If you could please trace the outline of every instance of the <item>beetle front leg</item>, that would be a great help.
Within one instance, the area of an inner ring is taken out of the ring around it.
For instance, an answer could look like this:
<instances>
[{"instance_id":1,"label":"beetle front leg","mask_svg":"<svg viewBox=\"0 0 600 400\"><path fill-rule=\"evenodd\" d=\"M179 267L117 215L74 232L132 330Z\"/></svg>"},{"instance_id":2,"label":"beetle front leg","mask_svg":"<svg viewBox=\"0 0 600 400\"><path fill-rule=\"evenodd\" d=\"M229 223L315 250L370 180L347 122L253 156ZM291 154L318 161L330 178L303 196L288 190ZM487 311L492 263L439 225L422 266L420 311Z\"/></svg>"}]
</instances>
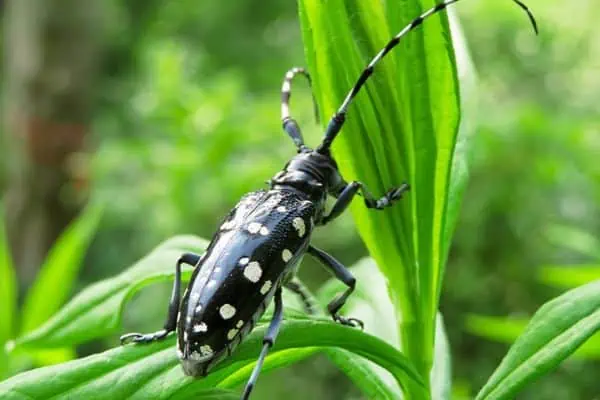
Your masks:
<instances>
[{"instance_id":1,"label":"beetle front leg","mask_svg":"<svg viewBox=\"0 0 600 400\"><path fill-rule=\"evenodd\" d=\"M350 271L342 264L330 255L323 251L312 246L308 246L308 252L332 272L336 278L343 282L348 288L347 290L337 296L328 304L327 308L334 321L350 326L364 328L364 323L358 319L341 316L338 313L345 303L347 299L354 290L356 284L356 280Z\"/></svg>"},{"instance_id":2,"label":"beetle front leg","mask_svg":"<svg viewBox=\"0 0 600 400\"><path fill-rule=\"evenodd\" d=\"M122 345L130 342L141 343L146 343L161 340L167 337L167 335L176 329L177 317L179 311L180 299L181 273L181 265L185 264L193 266L197 265L201 257L192 253L184 253L178 260L176 264L175 277L170 300L168 309L167 318L163 329L156 332L147 334L135 333L126 334L120 337L120 341Z\"/></svg>"},{"instance_id":3,"label":"beetle front leg","mask_svg":"<svg viewBox=\"0 0 600 400\"><path fill-rule=\"evenodd\" d=\"M362 182L354 181L344 187L337 197L337 200L328 215L325 216L320 223L323 226L340 215L349 205L356 194L360 190L365 202L366 207L381 210L391 205L402 197L402 194L410 189L410 187L407 183L403 183L400 187L390 189L384 196L379 199L374 197Z\"/></svg>"}]
</instances>

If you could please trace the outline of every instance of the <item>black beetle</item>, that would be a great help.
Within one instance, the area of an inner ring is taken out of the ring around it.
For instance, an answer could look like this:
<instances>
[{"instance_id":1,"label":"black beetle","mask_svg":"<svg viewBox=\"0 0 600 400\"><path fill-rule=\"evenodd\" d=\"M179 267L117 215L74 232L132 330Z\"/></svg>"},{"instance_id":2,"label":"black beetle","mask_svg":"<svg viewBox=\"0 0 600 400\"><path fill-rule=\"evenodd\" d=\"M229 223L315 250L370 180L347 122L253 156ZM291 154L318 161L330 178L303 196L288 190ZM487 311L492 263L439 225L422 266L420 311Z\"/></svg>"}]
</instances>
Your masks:
<instances>
[{"instance_id":1,"label":"black beetle","mask_svg":"<svg viewBox=\"0 0 600 400\"><path fill-rule=\"evenodd\" d=\"M390 190L380 199L376 199L361 182L345 182L329 149L344 123L348 106L372 73L377 63L409 32L420 25L425 19L459 0L449 0L433 7L415 19L403 29L372 59L329 122L322 143L314 150L305 145L298 125L289 112L291 82L295 75L302 74L311 82L308 74L303 68L294 68L288 71L283 82L281 109L283 128L295 143L298 153L269 182L269 189L250 193L243 197L223 221L203 256L189 253L182 255L176 263L176 273L166 322L162 330L148 334L130 333L121 337L121 342L150 342L163 339L177 328L178 335L178 352L185 374L195 376L205 376L214 365L229 355L253 328L273 297L275 302L274 314L265 336L258 361L241 397L247 399L256 381L264 360L278 333L283 318L282 287L299 294L310 312L308 297L294 277L299 262L306 252L317 259L349 288L328 303L327 309L334 321L345 325L362 327L361 321L339 315L339 311L355 287L356 281L348 269L330 255L310 245L311 234L315 226L326 224L341 214L360 190L367 207L380 210L392 205L410 187L406 183ZM189 285L180 303L181 264L196 266ZM536 31L537 27L534 17L522 2L512 0L526 11ZM337 199L329 213L324 210L328 195Z\"/></svg>"}]
</instances>

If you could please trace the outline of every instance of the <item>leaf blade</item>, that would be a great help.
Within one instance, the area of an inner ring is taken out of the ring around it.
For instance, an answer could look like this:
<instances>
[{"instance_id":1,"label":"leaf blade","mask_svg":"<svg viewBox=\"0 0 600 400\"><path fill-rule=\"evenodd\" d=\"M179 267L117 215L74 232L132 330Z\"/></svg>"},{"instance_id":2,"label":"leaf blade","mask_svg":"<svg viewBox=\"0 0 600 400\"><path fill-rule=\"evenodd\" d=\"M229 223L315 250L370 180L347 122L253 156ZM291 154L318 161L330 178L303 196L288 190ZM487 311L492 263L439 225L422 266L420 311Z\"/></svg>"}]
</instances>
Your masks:
<instances>
[{"instance_id":1,"label":"leaf blade","mask_svg":"<svg viewBox=\"0 0 600 400\"><path fill-rule=\"evenodd\" d=\"M203 251L207 244L205 240L190 236L178 236L165 241L148 255L119 275L96 283L76 295L71 301L49 320L30 333L18 338L15 342L16 348L51 348L74 345L111 334L119 328L122 309L129 298L143 287L152 283L171 279L174 274L174 264L183 251ZM186 270L181 274L189 278L190 270Z\"/></svg>"},{"instance_id":2,"label":"leaf blade","mask_svg":"<svg viewBox=\"0 0 600 400\"><path fill-rule=\"evenodd\" d=\"M131 396L142 398L167 398L183 390L202 389L215 386L218 382L211 381L211 376L217 376L220 370L226 372L225 376L245 365L254 362L267 326L262 324L240 346L234 355L217 366L214 372L204 379L195 379L183 376L174 348L175 338L171 337L164 341L146 346L129 345L110 350L102 353L56 366L42 368L26 372L0 383L0 396L8 398L22 395L32 399L43 399L61 395L79 398L94 393L97 398L120 398ZM337 346L354 352L392 370L398 378L401 372L416 382L422 384L418 374L402 354L384 342L368 334L332 322L315 319L288 319L284 324L273 350L273 355L282 350ZM159 377L163 375L162 392L156 393L156 385L146 385Z\"/></svg>"},{"instance_id":3,"label":"leaf blade","mask_svg":"<svg viewBox=\"0 0 600 400\"><path fill-rule=\"evenodd\" d=\"M513 345L492 376L478 394L477 399L482 400L511 398L524 386L555 367L578 348L596 332L600 329L600 281L596 281L568 292L545 304L534 316L523 334Z\"/></svg>"},{"instance_id":4,"label":"leaf blade","mask_svg":"<svg viewBox=\"0 0 600 400\"><path fill-rule=\"evenodd\" d=\"M4 224L4 212L2 203L0 203L0 315L3 315L0 319L0 377L2 377L6 371L8 361L4 349L5 344L12 338L15 332L15 327L17 292L17 281Z\"/></svg>"},{"instance_id":5,"label":"leaf blade","mask_svg":"<svg viewBox=\"0 0 600 400\"><path fill-rule=\"evenodd\" d=\"M91 205L62 233L53 246L39 272L35 282L27 294L23 307L23 318L21 330L24 334L34 329L51 317L60 307L69 295L86 252L96 230L102 214L102 208L96 205Z\"/></svg>"}]
</instances>

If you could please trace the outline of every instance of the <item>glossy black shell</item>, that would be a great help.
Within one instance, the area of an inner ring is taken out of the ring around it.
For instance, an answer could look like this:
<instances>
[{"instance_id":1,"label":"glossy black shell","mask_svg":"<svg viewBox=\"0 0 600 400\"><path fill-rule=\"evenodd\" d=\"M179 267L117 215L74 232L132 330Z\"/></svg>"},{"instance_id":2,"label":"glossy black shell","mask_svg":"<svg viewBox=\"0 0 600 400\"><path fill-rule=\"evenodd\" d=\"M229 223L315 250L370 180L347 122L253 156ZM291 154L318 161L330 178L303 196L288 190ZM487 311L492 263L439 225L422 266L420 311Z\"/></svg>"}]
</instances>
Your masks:
<instances>
[{"instance_id":1,"label":"glossy black shell","mask_svg":"<svg viewBox=\"0 0 600 400\"><path fill-rule=\"evenodd\" d=\"M308 199L308 195L290 188L282 188L249 193L245 195L225 219L193 273L189 286L184 295L179 312L177 329L178 339L178 352L185 374L195 376L205 376L218 361L230 354L233 350L254 327L256 322L264 312L276 289L290 278L307 248L314 225L315 205Z\"/></svg>"}]
</instances>

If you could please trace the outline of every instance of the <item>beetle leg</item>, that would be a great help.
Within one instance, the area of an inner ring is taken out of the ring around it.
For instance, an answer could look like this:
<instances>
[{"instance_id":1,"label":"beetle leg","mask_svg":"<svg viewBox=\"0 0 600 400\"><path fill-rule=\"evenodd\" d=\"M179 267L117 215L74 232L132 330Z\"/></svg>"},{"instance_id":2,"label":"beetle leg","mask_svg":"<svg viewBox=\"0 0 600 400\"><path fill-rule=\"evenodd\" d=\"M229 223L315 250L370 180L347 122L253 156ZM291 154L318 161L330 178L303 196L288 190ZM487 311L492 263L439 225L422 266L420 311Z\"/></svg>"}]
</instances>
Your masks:
<instances>
[{"instance_id":1,"label":"beetle leg","mask_svg":"<svg viewBox=\"0 0 600 400\"><path fill-rule=\"evenodd\" d=\"M340 215L349 205L354 197L360 189L362 195L363 195L366 207L381 210L391 205L402 197L402 194L410 189L410 187L407 183L403 183L400 187L390 189L384 196L377 200L370 192L362 182L354 181L343 187L343 188L337 197L337 200L328 215L323 218L320 223L323 226Z\"/></svg>"},{"instance_id":2,"label":"beetle leg","mask_svg":"<svg viewBox=\"0 0 600 400\"><path fill-rule=\"evenodd\" d=\"M349 270L342 264L330 255L323 251L312 246L308 246L308 252L332 272L336 278L343 282L349 289L338 295L328 304L327 308L334 321L350 326L364 328L363 322L357 319L340 316L338 313L345 303L347 299L354 290L356 284L356 280Z\"/></svg>"},{"instance_id":3,"label":"beetle leg","mask_svg":"<svg viewBox=\"0 0 600 400\"><path fill-rule=\"evenodd\" d=\"M305 312L310 315L315 315L315 304L312 302L311 297L306 288L303 284L295 279L288 282L284 285L285 288L293 292L299 296L301 300L304 307Z\"/></svg>"},{"instance_id":4,"label":"beetle leg","mask_svg":"<svg viewBox=\"0 0 600 400\"><path fill-rule=\"evenodd\" d=\"M263 346L260 355L249 379L246 385L242 396L242 400L247 400L257 380L267 354L270 349L273 345L279 332L283 317L282 291L280 287L275 293L274 297L275 307L272 319L263 340Z\"/></svg>"},{"instance_id":5,"label":"beetle leg","mask_svg":"<svg viewBox=\"0 0 600 400\"><path fill-rule=\"evenodd\" d=\"M126 334L120 337L120 341L122 345L130 342L141 343L146 343L164 339L168 334L176 329L177 317L179 311L181 278L181 264L187 264L193 266L197 265L201 257L195 254L189 253L185 253L177 260L175 271L175 277L169 304L167 316L163 329L156 332L147 334L135 333Z\"/></svg>"}]
</instances>

